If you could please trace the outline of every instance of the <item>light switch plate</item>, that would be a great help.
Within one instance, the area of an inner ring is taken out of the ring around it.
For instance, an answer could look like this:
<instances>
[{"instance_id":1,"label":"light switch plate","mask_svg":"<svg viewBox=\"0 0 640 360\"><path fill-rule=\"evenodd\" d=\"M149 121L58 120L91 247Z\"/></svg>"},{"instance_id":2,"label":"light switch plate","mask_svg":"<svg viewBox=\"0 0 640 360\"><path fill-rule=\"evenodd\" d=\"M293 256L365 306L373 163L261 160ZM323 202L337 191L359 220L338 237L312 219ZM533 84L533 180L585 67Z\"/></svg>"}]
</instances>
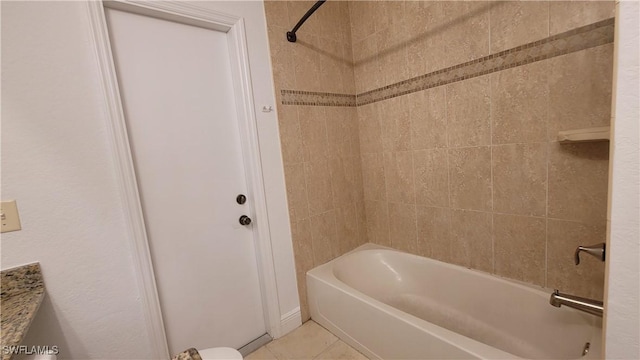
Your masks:
<instances>
[{"instance_id":1,"label":"light switch plate","mask_svg":"<svg viewBox=\"0 0 640 360\"><path fill-rule=\"evenodd\" d=\"M15 200L8 201L2 201L1 204L0 214L1 226L1 233L21 230L21 226L18 212L17 205Z\"/></svg>"}]
</instances>

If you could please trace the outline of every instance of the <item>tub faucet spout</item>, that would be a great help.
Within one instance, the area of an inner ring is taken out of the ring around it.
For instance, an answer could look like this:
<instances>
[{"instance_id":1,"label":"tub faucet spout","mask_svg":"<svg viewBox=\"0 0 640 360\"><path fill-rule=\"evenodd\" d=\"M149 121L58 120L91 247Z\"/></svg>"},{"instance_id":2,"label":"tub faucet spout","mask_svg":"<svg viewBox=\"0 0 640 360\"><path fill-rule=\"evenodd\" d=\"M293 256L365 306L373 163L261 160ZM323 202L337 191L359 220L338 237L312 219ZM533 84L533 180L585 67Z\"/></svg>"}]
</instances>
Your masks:
<instances>
[{"instance_id":1,"label":"tub faucet spout","mask_svg":"<svg viewBox=\"0 0 640 360\"><path fill-rule=\"evenodd\" d=\"M550 297L550 303L551 305L559 308L563 305L600 317L604 316L603 315L603 302L599 301L571 295L561 293L556 288Z\"/></svg>"}]
</instances>

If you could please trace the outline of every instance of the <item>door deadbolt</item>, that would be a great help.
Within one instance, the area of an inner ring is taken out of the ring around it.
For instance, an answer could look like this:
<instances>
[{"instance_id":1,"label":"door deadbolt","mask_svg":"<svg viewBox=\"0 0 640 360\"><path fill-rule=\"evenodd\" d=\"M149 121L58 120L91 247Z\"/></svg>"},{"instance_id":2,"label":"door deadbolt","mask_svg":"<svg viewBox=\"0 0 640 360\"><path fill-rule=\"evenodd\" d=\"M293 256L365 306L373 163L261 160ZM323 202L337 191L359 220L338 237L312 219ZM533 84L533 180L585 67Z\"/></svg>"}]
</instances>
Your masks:
<instances>
[{"instance_id":1,"label":"door deadbolt","mask_svg":"<svg viewBox=\"0 0 640 360\"><path fill-rule=\"evenodd\" d=\"M236 199L237 203L241 205L245 203L246 201L246 196L242 194L239 194Z\"/></svg>"},{"instance_id":2,"label":"door deadbolt","mask_svg":"<svg viewBox=\"0 0 640 360\"><path fill-rule=\"evenodd\" d=\"M239 218L239 222L240 224L245 226L251 224L251 218L245 215L243 215Z\"/></svg>"}]
</instances>

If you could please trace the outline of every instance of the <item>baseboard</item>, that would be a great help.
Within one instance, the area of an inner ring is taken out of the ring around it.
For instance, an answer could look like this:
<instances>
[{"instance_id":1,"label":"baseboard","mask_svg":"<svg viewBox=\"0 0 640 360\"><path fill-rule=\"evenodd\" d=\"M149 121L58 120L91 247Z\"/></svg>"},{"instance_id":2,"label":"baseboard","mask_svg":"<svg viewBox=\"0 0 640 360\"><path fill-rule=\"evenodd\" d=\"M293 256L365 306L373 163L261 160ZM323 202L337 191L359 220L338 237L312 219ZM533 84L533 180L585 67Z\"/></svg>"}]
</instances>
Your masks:
<instances>
[{"instance_id":1,"label":"baseboard","mask_svg":"<svg viewBox=\"0 0 640 360\"><path fill-rule=\"evenodd\" d=\"M298 307L285 314L281 318L281 332L279 337L283 336L296 329L302 325L300 308Z\"/></svg>"}]
</instances>

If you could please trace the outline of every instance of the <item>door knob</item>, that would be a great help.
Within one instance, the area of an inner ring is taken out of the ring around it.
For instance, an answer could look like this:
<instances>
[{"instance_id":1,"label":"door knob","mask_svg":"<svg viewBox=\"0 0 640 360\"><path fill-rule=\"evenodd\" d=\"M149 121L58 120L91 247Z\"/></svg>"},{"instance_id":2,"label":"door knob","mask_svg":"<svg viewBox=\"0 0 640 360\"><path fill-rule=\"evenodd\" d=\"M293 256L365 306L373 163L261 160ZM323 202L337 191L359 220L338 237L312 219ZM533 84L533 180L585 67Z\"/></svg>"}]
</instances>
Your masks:
<instances>
[{"instance_id":1,"label":"door knob","mask_svg":"<svg viewBox=\"0 0 640 360\"><path fill-rule=\"evenodd\" d=\"M243 194L239 194L236 199L237 203L241 205L245 203L246 201L246 196Z\"/></svg>"},{"instance_id":2,"label":"door knob","mask_svg":"<svg viewBox=\"0 0 640 360\"><path fill-rule=\"evenodd\" d=\"M242 225L246 225L244 226L251 224L251 218L245 215L242 215L239 219L239 223Z\"/></svg>"}]
</instances>

